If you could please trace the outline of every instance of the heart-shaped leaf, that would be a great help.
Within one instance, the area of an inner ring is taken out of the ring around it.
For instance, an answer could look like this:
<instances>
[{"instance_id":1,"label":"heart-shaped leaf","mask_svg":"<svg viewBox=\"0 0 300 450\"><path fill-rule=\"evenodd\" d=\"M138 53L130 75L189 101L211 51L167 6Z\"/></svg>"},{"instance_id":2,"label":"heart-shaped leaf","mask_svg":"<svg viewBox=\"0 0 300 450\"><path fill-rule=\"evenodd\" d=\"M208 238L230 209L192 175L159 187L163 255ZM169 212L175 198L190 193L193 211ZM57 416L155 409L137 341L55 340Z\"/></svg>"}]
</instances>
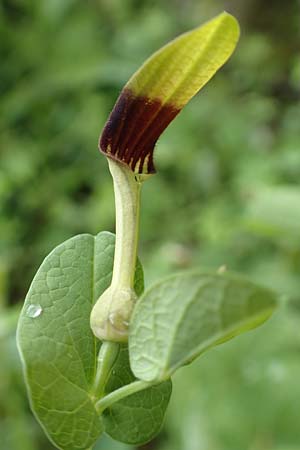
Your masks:
<instances>
[{"instance_id":1,"label":"heart-shaped leaf","mask_svg":"<svg viewBox=\"0 0 300 450\"><path fill-rule=\"evenodd\" d=\"M140 445L153 439L159 431L161 427L166 409L171 395L172 387L171 381L169 380L162 383L131 395L115 403L104 411L103 418L106 432L115 439L129 444ZM105 390L107 394L117 389L134 381L135 378L130 368L129 361L128 349L127 345L122 345L118 358L113 368Z\"/></svg>"},{"instance_id":2,"label":"heart-shaped leaf","mask_svg":"<svg viewBox=\"0 0 300 450\"><path fill-rule=\"evenodd\" d=\"M122 438L120 430L125 427L122 412L126 404L126 415L131 417L132 423L138 424L139 430L135 427L136 436L152 436L161 426L163 415L169 399L169 382L149 390L148 398L144 392L135 394L135 400L143 405L140 409L130 400L125 399L112 406L113 416L111 422L107 417L107 412L103 422L96 411L93 387L96 372L97 356L101 344L94 336L90 328L90 315L93 304L110 284L112 273L115 237L111 233L103 232L95 237L87 234L80 235L72 238L60 245L45 259L37 273L28 292L18 325L18 346L22 358L26 381L32 409L51 441L59 448L65 450L84 450L91 447L105 428L112 435ZM115 384L114 377L119 378L121 384L129 383L129 368L125 363L123 351L107 387L108 393ZM138 261L135 278L135 290L139 296L143 290L143 274L141 265ZM147 414L151 415L154 430L149 431L149 423L142 420ZM116 373L119 367L127 371L127 375ZM112 430L112 420L117 431ZM130 435L132 440L134 431Z\"/></svg>"},{"instance_id":3,"label":"heart-shaped leaf","mask_svg":"<svg viewBox=\"0 0 300 450\"><path fill-rule=\"evenodd\" d=\"M130 327L129 342L130 364L133 372L136 377L146 381L158 382L169 378L177 368L191 361L203 352L213 346L226 341L243 332L256 327L269 318L277 304L273 292L235 275L229 274L215 274L196 272L188 272L183 274L172 276L156 284L142 295L135 308Z\"/></svg>"},{"instance_id":4,"label":"heart-shaped leaf","mask_svg":"<svg viewBox=\"0 0 300 450\"><path fill-rule=\"evenodd\" d=\"M102 421L95 409L91 396L99 345L90 329L89 320L91 308L96 298L95 287L101 290L111 275L111 252L107 242L109 235L100 233L96 238L87 234L80 235L70 239L57 247L46 258L39 269L28 292L18 325L18 345L22 360L32 409L49 437L57 447L66 450L80 449L85 450L93 444L104 429Z\"/></svg>"}]
</instances>

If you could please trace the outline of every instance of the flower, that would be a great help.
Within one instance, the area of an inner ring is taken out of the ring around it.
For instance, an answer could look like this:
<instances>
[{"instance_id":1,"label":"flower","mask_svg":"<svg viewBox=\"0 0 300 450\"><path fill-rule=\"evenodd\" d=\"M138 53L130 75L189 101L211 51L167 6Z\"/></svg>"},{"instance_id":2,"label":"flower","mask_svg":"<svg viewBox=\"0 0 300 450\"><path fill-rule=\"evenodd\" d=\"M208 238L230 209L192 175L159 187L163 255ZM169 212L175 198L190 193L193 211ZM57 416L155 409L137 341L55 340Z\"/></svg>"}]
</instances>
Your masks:
<instances>
[{"instance_id":1,"label":"flower","mask_svg":"<svg viewBox=\"0 0 300 450\"><path fill-rule=\"evenodd\" d=\"M237 20L228 13L224 12L203 25L178 37L153 54L130 79L123 89L111 113L100 137L99 148L107 157L114 159L126 165L136 174L150 174L155 173L153 158L154 147L160 135L191 98L202 88L223 64L228 60L235 48L239 37L239 26Z\"/></svg>"}]
</instances>

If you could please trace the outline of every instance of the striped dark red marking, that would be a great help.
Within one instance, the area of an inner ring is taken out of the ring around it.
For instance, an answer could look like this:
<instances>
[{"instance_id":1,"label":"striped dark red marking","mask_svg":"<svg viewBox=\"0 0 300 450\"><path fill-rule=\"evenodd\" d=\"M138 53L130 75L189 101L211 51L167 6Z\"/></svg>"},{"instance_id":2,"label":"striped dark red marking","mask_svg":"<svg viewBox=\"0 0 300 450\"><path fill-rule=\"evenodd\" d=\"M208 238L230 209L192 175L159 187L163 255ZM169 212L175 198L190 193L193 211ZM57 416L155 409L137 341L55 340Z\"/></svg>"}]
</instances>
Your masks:
<instances>
[{"instance_id":1,"label":"striped dark red marking","mask_svg":"<svg viewBox=\"0 0 300 450\"><path fill-rule=\"evenodd\" d=\"M169 105L162 105L161 101L143 96L135 96L130 89L124 89L118 99L110 115L100 138L99 149L109 157L124 163L135 173L155 173L155 169L153 161L153 151L158 138L168 125L181 110Z\"/></svg>"}]
</instances>

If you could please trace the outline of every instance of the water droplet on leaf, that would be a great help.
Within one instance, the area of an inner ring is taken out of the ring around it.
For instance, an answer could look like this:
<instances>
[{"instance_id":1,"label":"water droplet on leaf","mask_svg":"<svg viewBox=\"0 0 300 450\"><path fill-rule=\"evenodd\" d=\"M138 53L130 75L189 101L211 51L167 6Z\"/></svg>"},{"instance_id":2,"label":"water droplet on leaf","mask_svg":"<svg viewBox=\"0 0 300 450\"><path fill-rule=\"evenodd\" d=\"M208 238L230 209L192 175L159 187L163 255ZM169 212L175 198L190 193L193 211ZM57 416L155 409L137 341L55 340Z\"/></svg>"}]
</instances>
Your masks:
<instances>
[{"instance_id":1,"label":"water droplet on leaf","mask_svg":"<svg viewBox=\"0 0 300 450\"><path fill-rule=\"evenodd\" d=\"M41 306L38 304L32 304L27 308L26 315L31 318L36 318L40 316L42 312L43 311Z\"/></svg>"}]
</instances>

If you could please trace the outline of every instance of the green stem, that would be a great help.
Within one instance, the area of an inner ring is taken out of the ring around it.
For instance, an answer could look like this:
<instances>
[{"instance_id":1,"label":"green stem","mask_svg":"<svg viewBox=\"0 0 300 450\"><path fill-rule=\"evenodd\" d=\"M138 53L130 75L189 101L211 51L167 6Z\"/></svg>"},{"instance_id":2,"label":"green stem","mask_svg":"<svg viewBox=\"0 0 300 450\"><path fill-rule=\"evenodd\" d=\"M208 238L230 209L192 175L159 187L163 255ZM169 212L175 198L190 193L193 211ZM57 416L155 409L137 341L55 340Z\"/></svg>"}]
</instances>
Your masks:
<instances>
[{"instance_id":1,"label":"green stem","mask_svg":"<svg viewBox=\"0 0 300 450\"><path fill-rule=\"evenodd\" d=\"M136 262L139 231L140 195L141 187L141 183L134 173L125 166L111 159L108 159L109 167L113 179L115 198L116 226L116 236L113 275L111 286L119 288L129 288L133 289Z\"/></svg>"},{"instance_id":2,"label":"green stem","mask_svg":"<svg viewBox=\"0 0 300 450\"><path fill-rule=\"evenodd\" d=\"M109 167L113 180L114 184L116 215L116 236L114 262L112 280L110 287L103 293L94 306L91 315L91 327L96 337L103 341L123 342L127 342L128 338L128 327L133 308L137 298L134 289L134 279L137 255L139 228L140 195L141 185L141 179L139 175L136 175L124 165L112 159L108 158Z\"/></svg>"},{"instance_id":3,"label":"green stem","mask_svg":"<svg viewBox=\"0 0 300 450\"><path fill-rule=\"evenodd\" d=\"M152 383L140 380L136 380L138 381L133 382L118 389L112 392L98 401L95 406L100 415L103 411L114 403L128 396L152 386Z\"/></svg>"},{"instance_id":4,"label":"green stem","mask_svg":"<svg viewBox=\"0 0 300 450\"><path fill-rule=\"evenodd\" d=\"M117 358L120 348L119 344L112 342L103 342L100 349L98 356L97 365L97 370L94 383L93 390L93 394L97 400L103 396L106 383L112 368Z\"/></svg>"}]
</instances>

